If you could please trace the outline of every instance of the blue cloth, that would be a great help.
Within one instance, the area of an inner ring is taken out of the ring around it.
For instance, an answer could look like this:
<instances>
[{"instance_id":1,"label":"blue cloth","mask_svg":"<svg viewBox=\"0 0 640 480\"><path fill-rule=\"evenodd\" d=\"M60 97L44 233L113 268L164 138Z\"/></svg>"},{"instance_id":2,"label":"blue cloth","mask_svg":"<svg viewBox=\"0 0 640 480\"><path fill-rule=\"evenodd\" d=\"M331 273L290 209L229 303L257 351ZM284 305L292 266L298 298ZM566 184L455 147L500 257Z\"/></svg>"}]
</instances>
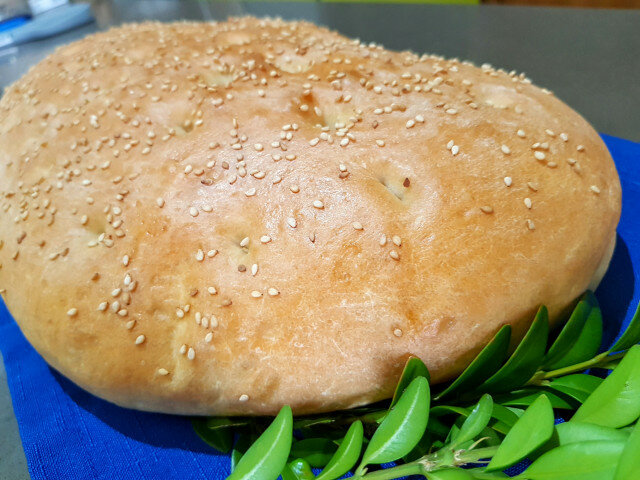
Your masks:
<instances>
[{"instance_id":1,"label":"blue cloth","mask_svg":"<svg viewBox=\"0 0 640 480\"><path fill-rule=\"evenodd\" d=\"M175 416L145 413L120 408L88 394L51 369L26 341L4 306L0 302L0 348L3 354L10 390L30 473L34 480L48 479L61 480L105 479L110 480L224 479L229 473L230 464L228 456L220 455L199 440L193 432L188 419ZM640 144L608 136L603 136L615 160L623 184L623 207L618 240L611 267L596 294L601 304L605 319L605 344L611 344L623 326L628 323L640 297Z\"/></svg>"}]
</instances>

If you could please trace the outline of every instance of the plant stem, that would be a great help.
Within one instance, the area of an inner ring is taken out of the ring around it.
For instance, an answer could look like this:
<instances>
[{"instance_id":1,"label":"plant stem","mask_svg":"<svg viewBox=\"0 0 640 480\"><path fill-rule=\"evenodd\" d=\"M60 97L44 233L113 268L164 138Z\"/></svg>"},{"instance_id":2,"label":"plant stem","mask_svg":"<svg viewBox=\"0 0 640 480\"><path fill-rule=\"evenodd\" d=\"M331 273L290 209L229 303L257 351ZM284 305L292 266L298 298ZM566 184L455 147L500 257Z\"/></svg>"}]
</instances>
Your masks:
<instances>
[{"instance_id":1,"label":"plant stem","mask_svg":"<svg viewBox=\"0 0 640 480\"><path fill-rule=\"evenodd\" d=\"M491 458L496 452L499 446L493 446L471 450L461 451L457 452L455 456L457 465L464 465L464 464L476 462L481 459L487 458Z\"/></svg>"},{"instance_id":2,"label":"plant stem","mask_svg":"<svg viewBox=\"0 0 640 480\"><path fill-rule=\"evenodd\" d=\"M542 381L566 375L580 372L592 367L598 366L602 361L606 359L606 363L624 357L626 351L621 352L610 356L608 351L607 351L581 363L546 372L544 371L539 371L524 385L541 385Z\"/></svg>"}]
</instances>

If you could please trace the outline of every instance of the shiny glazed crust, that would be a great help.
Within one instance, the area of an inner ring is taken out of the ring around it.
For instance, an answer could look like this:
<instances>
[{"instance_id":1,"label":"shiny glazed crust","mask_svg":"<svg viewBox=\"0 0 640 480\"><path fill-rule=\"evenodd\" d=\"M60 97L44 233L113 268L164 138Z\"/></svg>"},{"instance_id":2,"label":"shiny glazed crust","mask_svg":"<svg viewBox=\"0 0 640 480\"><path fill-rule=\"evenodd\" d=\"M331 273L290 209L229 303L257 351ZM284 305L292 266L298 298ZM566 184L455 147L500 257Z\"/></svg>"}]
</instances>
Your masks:
<instances>
[{"instance_id":1,"label":"shiny glazed crust","mask_svg":"<svg viewBox=\"0 0 640 480\"><path fill-rule=\"evenodd\" d=\"M607 267L620 211L621 191L614 164L602 140L584 119L546 90L533 86L524 75L360 43L311 24L243 18L216 24L193 23L129 25L92 36L58 50L8 89L0 103L0 283L7 305L29 341L53 367L90 392L125 407L183 414L273 414L285 403L302 413L348 408L389 397L408 354L426 361L436 382L456 375L503 324L511 324L520 337L540 304L547 304L554 319Z\"/></svg>"}]
</instances>

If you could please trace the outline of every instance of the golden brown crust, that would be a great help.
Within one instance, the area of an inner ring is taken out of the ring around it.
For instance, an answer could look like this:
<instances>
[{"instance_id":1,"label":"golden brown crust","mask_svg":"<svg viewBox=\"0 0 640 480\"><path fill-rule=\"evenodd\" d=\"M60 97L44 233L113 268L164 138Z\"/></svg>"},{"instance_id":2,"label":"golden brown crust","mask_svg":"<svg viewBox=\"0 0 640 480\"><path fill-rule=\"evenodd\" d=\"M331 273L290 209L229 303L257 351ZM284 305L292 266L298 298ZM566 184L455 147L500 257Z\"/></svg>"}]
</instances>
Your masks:
<instances>
[{"instance_id":1,"label":"golden brown crust","mask_svg":"<svg viewBox=\"0 0 640 480\"><path fill-rule=\"evenodd\" d=\"M584 119L547 91L534 87L524 76L460 62L367 46L310 24L245 18L217 24L134 24L92 36L58 50L8 89L0 104L0 283L8 306L28 339L52 366L89 391L126 407L185 414L272 414L285 402L301 413L349 407L389 397L407 354L417 354L427 363L436 382L457 374L499 327L509 322L520 335L540 303L548 305L553 316L573 302L607 261L620 211L620 184L605 144Z\"/></svg>"}]
</instances>

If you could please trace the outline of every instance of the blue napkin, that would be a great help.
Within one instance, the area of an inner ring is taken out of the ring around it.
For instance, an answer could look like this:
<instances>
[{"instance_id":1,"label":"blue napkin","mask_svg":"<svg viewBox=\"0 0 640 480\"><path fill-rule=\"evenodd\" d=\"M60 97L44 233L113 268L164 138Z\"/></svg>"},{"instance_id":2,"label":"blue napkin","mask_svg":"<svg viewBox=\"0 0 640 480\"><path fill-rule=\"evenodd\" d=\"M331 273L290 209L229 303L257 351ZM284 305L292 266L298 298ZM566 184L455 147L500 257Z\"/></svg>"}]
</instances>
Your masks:
<instances>
[{"instance_id":1,"label":"blue napkin","mask_svg":"<svg viewBox=\"0 0 640 480\"><path fill-rule=\"evenodd\" d=\"M81 390L49 367L27 342L0 301L0 348L3 354L10 390L30 473L34 480L46 479L65 480L101 479L110 480L224 479L230 472L229 457L217 453L199 440L192 431L188 419L182 417L138 412L117 407ZM618 242L610 269L596 294L601 304L605 320L605 344L610 344L629 321L640 297L640 144L603 135L616 163L623 185L623 203L622 218L618 228Z\"/></svg>"}]
</instances>

